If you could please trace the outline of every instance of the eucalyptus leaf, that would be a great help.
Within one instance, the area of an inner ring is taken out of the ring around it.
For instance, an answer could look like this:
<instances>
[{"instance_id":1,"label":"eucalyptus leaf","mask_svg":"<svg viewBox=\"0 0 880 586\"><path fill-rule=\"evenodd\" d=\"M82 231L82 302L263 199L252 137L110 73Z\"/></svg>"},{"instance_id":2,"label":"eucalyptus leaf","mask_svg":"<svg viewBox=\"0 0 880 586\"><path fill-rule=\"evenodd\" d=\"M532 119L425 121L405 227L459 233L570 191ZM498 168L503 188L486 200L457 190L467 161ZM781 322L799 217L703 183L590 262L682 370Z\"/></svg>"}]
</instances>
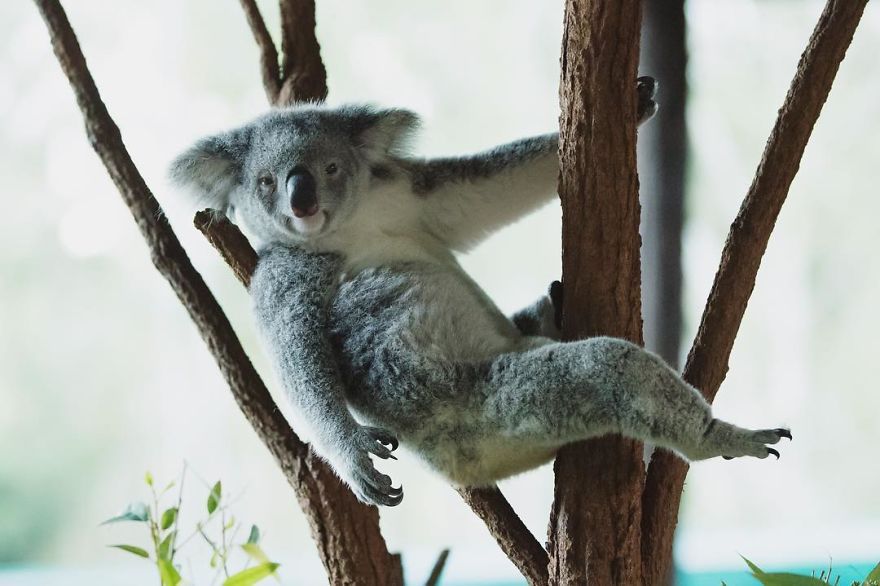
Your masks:
<instances>
[{"instance_id":1,"label":"eucalyptus leaf","mask_svg":"<svg viewBox=\"0 0 880 586\"><path fill-rule=\"evenodd\" d=\"M827 586L827 582L814 577L795 574L785 572L771 573L766 572L761 569L755 564L746 558L741 556L751 570L754 577L764 586Z\"/></svg>"},{"instance_id":2,"label":"eucalyptus leaf","mask_svg":"<svg viewBox=\"0 0 880 586\"><path fill-rule=\"evenodd\" d=\"M162 584L162 586L177 586L182 580L181 576L171 562L160 558L157 563Z\"/></svg>"},{"instance_id":3,"label":"eucalyptus leaf","mask_svg":"<svg viewBox=\"0 0 880 586\"><path fill-rule=\"evenodd\" d=\"M217 509L221 498L222 492L222 486L220 481L218 480L212 488L207 500L207 510L210 515Z\"/></svg>"},{"instance_id":4,"label":"eucalyptus leaf","mask_svg":"<svg viewBox=\"0 0 880 586\"><path fill-rule=\"evenodd\" d=\"M161 560L165 560L172 561L173 555L173 544L176 532L172 530L160 543L158 547L158 558Z\"/></svg>"},{"instance_id":5,"label":"eucalyptus leaf","mask_svg":"<svg viewBox=\"0 0 880 586\"><path fill-rule=\"evenodd\" d=\"M144 478L145 482L147 485L152 487L154 483L154 479L152 475L149 471L147 471Z\"/></svg>"},{"instance_id":6,"label":"eucalyptus leaf","mask_svg":"<svg viewBox=\"0 0 880 586\"><path fill-rule=\"evenodd\" d=\"M177 507L172 507L164 511L161 517L161 525L162 530L166 530L173 525L177 517L178 510Z\"/></svg>"},{"instance_id":7,"label":"eucalyptus leaf","mask_svg":"<svg viewBox=\"0 0 880 586\"><path fill-rule=\"evenodd\" d=\"M110 547L119 549L133 554L143 558L149 559L150 557L148 552L142 548L130 545L122 544L115 544L108 547Z\"/></svg>"},{"instance_id":8,"label":"eucalyptus leaf","mask_svg":"<svg viewBox=\"0 0 880 586\"><path fill-rule=\"evenodd\" d=\"M247 541L248 544L255 544L259 543L261 535L258 526L252 524L250 531Z\"/></svg>"},{"instance_id":9,"label":"eucalyptus leaf","mask_svg":"<svg viewBox=\"0 0 880 586\"><path fill-rule=\"evenodd\" d=\"M231 576L223 582L223 586L250 586L258 582L267 577L274 575L276 570L280 565L276 563L267 563L246 569Z\"/></svg>"},{"instance_id":10,"label":"eucalyptus leaf","mask_svg":"<svg viewBox=\"0 0 880 586\"><path fill-rule=\"evenodd\" d=\"M101 523L101 525L109 524L124 521L128 521L145 522L149 519L150 515L149 509L145 503L141 502L135 502L128 505L128 506L121 514L111 518Z\"/></svg>"},{"instance_id":11,"label":"eucalyptus leaf","mask_svg":"<svg viewBox=\"0 0 880 586\"><path fill-rule=\"evenodd\" d=\"M242 549L246 554L257 562L263 564L271 562L263 551L257 544L253 543L246 543L241 546Z\"/></svg>"}]
</instances>

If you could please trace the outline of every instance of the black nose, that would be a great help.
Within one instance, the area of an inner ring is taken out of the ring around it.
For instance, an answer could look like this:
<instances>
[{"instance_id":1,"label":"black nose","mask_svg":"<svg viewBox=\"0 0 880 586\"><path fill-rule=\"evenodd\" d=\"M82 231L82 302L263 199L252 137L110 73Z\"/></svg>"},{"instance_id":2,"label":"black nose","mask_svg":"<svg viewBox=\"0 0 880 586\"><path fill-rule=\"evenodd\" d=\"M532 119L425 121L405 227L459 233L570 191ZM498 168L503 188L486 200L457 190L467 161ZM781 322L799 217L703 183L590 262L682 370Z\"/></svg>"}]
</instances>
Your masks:
<instances>
[{"instance_id":1,"label":"black nose","mask_svg":"<svg viewBox=\"0 0 880 586\"><path fill-rule=\"evenodd\" d=\"M299 218L312 216L317 213L319 208L317 199L315 179L309 171L301 167L295 167L290 173L287 178L286 185L287 193L290 199L290 205L295 216Z\"/></svg>"}]
</instances>

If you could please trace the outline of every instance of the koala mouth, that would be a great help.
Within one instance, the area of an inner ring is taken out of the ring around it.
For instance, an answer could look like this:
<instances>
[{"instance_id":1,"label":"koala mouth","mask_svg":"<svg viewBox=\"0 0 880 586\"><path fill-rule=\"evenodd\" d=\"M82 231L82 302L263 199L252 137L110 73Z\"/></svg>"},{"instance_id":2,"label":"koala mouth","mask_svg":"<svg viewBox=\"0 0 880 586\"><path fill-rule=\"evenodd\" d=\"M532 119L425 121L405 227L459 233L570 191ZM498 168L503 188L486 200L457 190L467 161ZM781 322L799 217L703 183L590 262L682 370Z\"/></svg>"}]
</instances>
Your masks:
<instances>
[{"instance_id":1,"label":"koala mouth","mask_svg":"<svg viewBox=\"0 0 880 586\"><path fill-rule=\"evenodd\" d=\"M295 214L295 217L285 216L285 225L288 230L300 236L313 236L321 233L324 228L327 224L329 219L329 215L325 210L316 209L309 214L301 216Z\"/></svg>"}]
</instances>

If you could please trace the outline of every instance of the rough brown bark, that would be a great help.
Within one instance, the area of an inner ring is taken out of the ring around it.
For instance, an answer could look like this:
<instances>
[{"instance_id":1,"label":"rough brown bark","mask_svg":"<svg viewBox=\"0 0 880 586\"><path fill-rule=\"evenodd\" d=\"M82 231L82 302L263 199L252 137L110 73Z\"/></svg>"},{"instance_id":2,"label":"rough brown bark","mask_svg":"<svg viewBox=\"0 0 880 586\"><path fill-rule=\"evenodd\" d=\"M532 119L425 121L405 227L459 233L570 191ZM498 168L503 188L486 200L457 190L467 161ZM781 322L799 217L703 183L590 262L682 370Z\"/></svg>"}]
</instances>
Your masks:
<instances>
[{"instance_id":1,"label":"rough brown bark","mask_svg":"<svg viewBox=\"0 0 880 586\"><path fill-rule=\"evenodd\" d=\"M281 77L278 52L255 0L240 0L241 4L254 37L260 51L260 61L263 86L270 104L277 104L281 85Z\"/></svg>"},{"instance_id":2,"label":"rough brown bark","mask_svg":"<svg viewBox=\"0 0 880 586\"><path fill-rule=\"evenodd\" d=\"M559 191L563 210L563 331L567 340L600 334L625 338L641 344L638 177L636 171L636 94L634 90L637 73L641 11L641 0L567 0L562 55ZM556 486L549 531L550 582L554 584L641 584L640 539L640 500L644 476L641 443L613 436L567 447L556 457Z\"/></svg>"},{"instance_id":3,"label":"rough brown bark","mask_svg":"<svg viewBox=\"0 0 880 586\"><path fill-rule=\"evenodd\" d=\"M129 209L149 247L153 263L169 283L188 312L215 359L241 410L271 453L295 490L298 500L310 523L318 550L332 583L369 584L403 584L399 557L388 554L378 523L378 510L359 503L322 460L314 456L290 428L243 349L222 309L189 259L159 206L130 157L119 132L102 101L65 13L58 0L34 0L49 30L53 49L71 85L84 117L87 136Z\"/></svg>"},{"instance_id":4,"label":"rough brown bark","mask_svg":"<svg viewBox=\"0 0 880 586\"><path fill-rule=\"evenodd\" d=\"M281 87L277 103L281 105L291 104L295 101L322 101L327 97L326 71L320 55L320 48L316 35L315 6L314 0L280 0L282 39Z\"/></svg>"},{"instance_id":5,"label":"rough brown bark","mask_svg":"<svg viewBox=\"0 0 880 586\"><path fill-rule=\"evenodd\" d=\"M771 233L798 168L807 143L868 0L828 0L799 63L798 68L765 149L752 184L731 227L709 298L684 371L684 377L712 402L726 375L729 357ZM643 532L643 552L646 583L662 584L671 566L672 542L687 465L667 452L656 452L649 467L644 497Z\"/></svg>"}]
</instances>

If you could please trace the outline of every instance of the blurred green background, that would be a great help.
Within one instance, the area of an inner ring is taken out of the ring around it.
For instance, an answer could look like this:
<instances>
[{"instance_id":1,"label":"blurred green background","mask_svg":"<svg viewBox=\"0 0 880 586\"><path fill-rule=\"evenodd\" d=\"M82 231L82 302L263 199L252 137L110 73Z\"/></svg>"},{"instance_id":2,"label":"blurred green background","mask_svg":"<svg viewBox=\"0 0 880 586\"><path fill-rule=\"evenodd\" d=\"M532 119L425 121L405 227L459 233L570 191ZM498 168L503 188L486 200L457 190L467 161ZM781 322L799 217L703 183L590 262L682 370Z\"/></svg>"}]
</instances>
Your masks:
<instances>
[{"instance_id":1,"label":"blurred green background","mask_svg":"<svg viewBox=\"0 0 880 586\"><path fill-rule=\"evenodd\" d=\"M0 3L0 176L4 206L0 219L0 584L118 583L152 584L150 571L104 544L143 539L137 528L99 528L96 524L142 494L145 469L164 480L176 476L184 460L208 481L219 477L237 496L235 510L264 529L264 548L283 564L283 583L316 583L324 578L303 517L286 482L237 409L188 317L150 262L144 244L83 133L81 118L33 4L21 1ZM880 288L878 166L880 159L880 78L875 71L880 48L880 8L870 3L821 117L769 248L717 404L718 416L753 426L791 425L796 439L779 462L711 461L692 467L686 490L676 552L677 567L691 574L743 569L739 553L771 567L845 567L880 560L880 478L877 467L880 361L877 357ZM562 0L404 1L318 0L318 34L329 75L330 102L365 101L413 108L426 119L418 150L426 154L462 153L555 127ZM248 296L190 223L191 213L165 183L164 170L171 158L195 138L254 116L266 109L259 78L257 49L235 0L66 1L66 8L106 103L123 132L127 146L260 368L271 379L249 316ZM813 0L690 0L688 4L691 161L684 246L684 349L693 338L727 231L750 181L799 57L823 4ZM407 487L404 504L381 512L390 549L402 551L410 580L423 580L440 548L453 547L446 575L450 582L516 580L517 573L457 494L405 455L384 469ZM505 311L512 311L536 298L560 272L559 208L555 204L499 234L463 260L465 265ZM547 466L501 486L531 529L543 538L552 494L552 471ZM56 568L54 574L4 574L3 568ZM262 2L272 30L278 28L273 2Z\"/></svg>"}]
</instances>

